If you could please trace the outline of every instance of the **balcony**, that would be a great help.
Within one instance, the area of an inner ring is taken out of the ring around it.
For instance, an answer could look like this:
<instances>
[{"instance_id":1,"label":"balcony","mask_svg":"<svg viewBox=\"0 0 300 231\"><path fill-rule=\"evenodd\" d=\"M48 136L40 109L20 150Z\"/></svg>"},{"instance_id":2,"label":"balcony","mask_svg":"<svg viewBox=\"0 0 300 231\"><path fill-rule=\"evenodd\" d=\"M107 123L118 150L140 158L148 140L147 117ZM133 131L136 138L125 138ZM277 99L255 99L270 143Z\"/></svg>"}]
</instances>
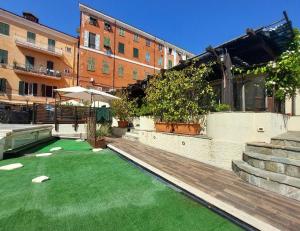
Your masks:
<instances>
[{"instance_id":1,"label":"balcony","mask_svg":"<svg viewBox=\"0 0 300 231\"><path fill-rule=\"evenodd\" d=\"M20 74L24 75L40 77L50 79L56 80L60 80L62 76L62 72L55 70L47 69L42 67L38 69L27 65L14 64L13 67L14 72Z\"/></svg>"},{"instance_id":2,"label":"balcony","mask_svg":"<svg viewBox=\"0 0 300 231\"><path fill-rule=\"evenodd\" d=\"M49 46L48 44L37 43L36 41L21 37L16 36L15 38L15 42L17 46L23 47L25 48L34 50L45 54L52 55L58 57L62 57L63 55L63 51L53 46Z\"/></svg>"}]
</instances>

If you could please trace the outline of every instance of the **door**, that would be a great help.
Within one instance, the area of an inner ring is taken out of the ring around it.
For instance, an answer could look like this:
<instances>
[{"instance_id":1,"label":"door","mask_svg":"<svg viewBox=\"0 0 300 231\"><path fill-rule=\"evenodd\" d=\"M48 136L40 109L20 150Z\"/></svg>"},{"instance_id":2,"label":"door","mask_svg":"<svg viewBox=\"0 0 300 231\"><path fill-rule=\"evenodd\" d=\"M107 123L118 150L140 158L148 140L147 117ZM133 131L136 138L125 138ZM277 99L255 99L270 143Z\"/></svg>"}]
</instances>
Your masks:
<instances>
[{"instance_id":1,"label":"door","mask_svg":"<svg viewBox=\"0 0 300 231\"><path fill-rule=\"evenodd\" d=\"M51 39L48 39L48 49L49 51L53 51L54 53L55 49L55 40Z\"/></svg>"},{"instance_id":2,"label":"door","mask_svg":"<svg viewBox=\"0 0 300 231\"><path fill-rule=\"evenodd\" d=\"M33 70L34 68L34 57L28 56L26 56L25 61L25 66L27 70Z\"/></svg>"},{"instance_id":3,"label":"door","mask_svg":"<svg viewBox=\"0 0 300 231\"><path fill-rule=\"evenodd\" d=\"M54 63L51 61L47 61L47 74L53 76L54 72Z\"/></svg>"}]
</instances>

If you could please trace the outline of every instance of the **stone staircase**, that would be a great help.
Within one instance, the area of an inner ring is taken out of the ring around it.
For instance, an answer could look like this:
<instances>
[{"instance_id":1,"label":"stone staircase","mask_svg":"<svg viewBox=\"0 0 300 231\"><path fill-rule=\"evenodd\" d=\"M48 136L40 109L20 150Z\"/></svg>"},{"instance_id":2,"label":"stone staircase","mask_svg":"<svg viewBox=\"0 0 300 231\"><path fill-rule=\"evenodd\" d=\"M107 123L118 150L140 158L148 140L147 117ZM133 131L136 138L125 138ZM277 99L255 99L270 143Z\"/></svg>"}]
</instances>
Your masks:
<instances>
[{"instance_id":1,"label":"stone staircase","mask_svg":"<svg viewBox=\"0 0 300 231\"><path fill-rule=\"evenodd\" d=\"M122 138L133 141L138 141L139 139L139 134L140 130L138 129L130 128L130 131L128 131L125 133L126 134L122 136Z\"/></svg>"},{"instance_id":2,"label":"stone staircase","mask_svg":"<svg viewBox=\"0 0 300 231\"><path fill-rule=\"evenodd\" d=\"M243 154L243 160L237 160L232 162L233 171L244 180L251 184L283 195L300 201L300 132L288 132L277 137L271 139L271 143L247 143L245 152Z\"/></svg>"}]
</instances>

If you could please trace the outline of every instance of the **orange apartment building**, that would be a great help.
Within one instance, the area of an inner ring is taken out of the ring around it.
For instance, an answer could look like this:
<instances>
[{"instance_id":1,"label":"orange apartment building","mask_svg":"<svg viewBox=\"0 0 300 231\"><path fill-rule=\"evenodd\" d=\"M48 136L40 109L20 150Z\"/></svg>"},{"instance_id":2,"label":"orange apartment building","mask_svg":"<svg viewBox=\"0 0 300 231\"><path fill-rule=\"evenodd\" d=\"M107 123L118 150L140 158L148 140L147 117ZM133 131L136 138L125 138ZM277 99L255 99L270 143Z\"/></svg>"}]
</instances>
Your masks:
<instances>
[{"instance_id":1,"label":"orange apartment building","mask_svg":"<svg viewBox=\"0 0 300 231\"><path fill-rule=\"evenodd\" d=\"M195 55L178 47L147 33L98 11L82 4L79 4L80 10L80 17L79 66L78 85L85 87L91 87L98 88L104 91L125 87L139 80L144 80L147 76L158 72L162 69L166 69L178 64L180 60L185 60Z\"/></svg>"},{"instance_id":2,"label":"orange apartment building","mask_svg":"<svg viewBox=\"0 0 300 231\"><path fill-rule=\"evenodd\" d=\"M48 27L39 23L37 18L33 15L29 13L24 13L20 16L4 10L0 8L0 102L5 102L22 104L41 103L47 103L53 101L53 89L58 88L77 85L77 55L78 39L71 36Z\"/></svg>"}]
</instances>

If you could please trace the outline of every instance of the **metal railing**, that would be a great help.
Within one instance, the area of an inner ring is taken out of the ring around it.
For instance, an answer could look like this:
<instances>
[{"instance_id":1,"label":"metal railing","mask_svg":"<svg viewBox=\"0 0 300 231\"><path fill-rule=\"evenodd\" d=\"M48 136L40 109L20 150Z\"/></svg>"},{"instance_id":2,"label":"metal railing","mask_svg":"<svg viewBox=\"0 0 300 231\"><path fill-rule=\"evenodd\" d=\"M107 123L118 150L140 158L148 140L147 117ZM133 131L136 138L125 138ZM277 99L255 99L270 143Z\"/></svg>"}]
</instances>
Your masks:
<instances>
[{"instance_id":1,"label":"metal railing","mask_svg":"<svg viewBox=\"0 0 300 231\"><path fill-rule=\"evenodd\" d=\"M55 77L59 78L62 77L62 72L61 72L57 70L48 69L44 67L36 68L29 65L20 64L16 63L13 64L13 69L15 70L27 72L34 74L42 75L51 77Z\"/></svg>"},{"instance_id":2,"label":"metal railing","mask_svg":"<svg viewBox=\"0 0 300 231\"><path fill-rule=\"evenodd\" d=\"M59 56L63 55L63 51L60 49L54 46L51 46L47 44L39 43L32 39L25 38L17 36L15 36L15 40L16 44L24 45L28 47L34 48L34 49L48 52L53 53L55 55L59 55Z\"/></svg>"}]
</instances>

